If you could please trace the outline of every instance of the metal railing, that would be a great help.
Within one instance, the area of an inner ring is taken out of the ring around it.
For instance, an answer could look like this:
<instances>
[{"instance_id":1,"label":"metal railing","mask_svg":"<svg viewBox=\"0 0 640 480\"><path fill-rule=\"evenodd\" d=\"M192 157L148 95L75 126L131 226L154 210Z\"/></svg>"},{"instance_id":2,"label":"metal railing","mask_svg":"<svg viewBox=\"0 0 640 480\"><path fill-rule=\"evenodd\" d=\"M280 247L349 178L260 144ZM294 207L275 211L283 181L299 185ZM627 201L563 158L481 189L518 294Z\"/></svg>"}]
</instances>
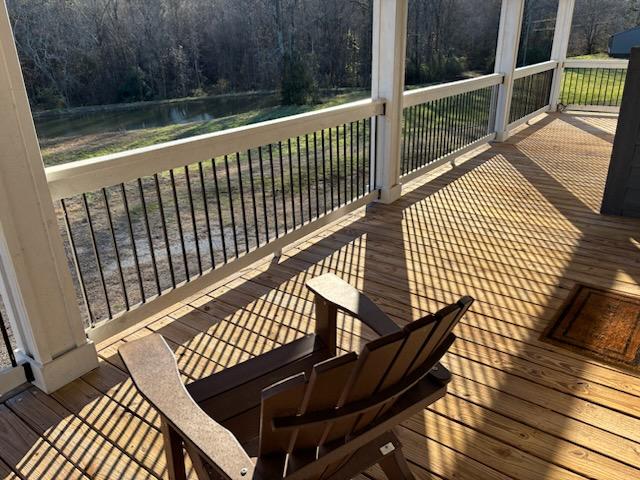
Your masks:
<instances>
[{"instance_id":1,"label":"metal railing","mask_svg":"<svg viewBox=\"0 0 640 480\"><path fill-rule=\"evenodd\" d=\"M92 339L103 339L233 273L376 198L376 141L377 119L385 110L385 101L369 99L337 107L45 169L48 182L58 212L70 266L74 274L78 301L86 306L86 325ZM497 95L505 76L500 73L404 92L400 158L401 183L407 182L440 164L495 138ZM549 109L553 77L559 63L552 61L515 69L509 129Z\"/></svg>"},{"instance_id":2,"label":"metal railing","mask_svg":"<svg viewBox=\"0 0 640 480\"><path fill-rule=\"evenodd\" d=\"M452 155L459 155L463 150L489 140L494 132L493 116L498 85L503 81L503 75L494 74L481 77L408 91L404 95L401 170L404 181L424 172L425 168L440 164Z\"/></svg>"},{"instance_id":3,"label":"metal railing","mask_svg":"<svg viewBox=\"0 0 640 480\"><path fill-rule=\"evenodd\" d=\"M383 103L370 100L181 141L47 169L47 175L58 209L68 255L74 267L78 298L87 308L87 327L102 330L92 335L97 338L114 331L113 320L119 324L130 323L144 314L135 312L186 285L205 285L197 280L207 277L209 283L273 251L320 226L319 221L369 202L375 194L372 181L375 171L371 150L377 115L382 113ZM168 157L166 150L174 150L177 155ZM178 297L170 296L168 302L176 302ZM156 165L168 167L158 171Z\"/></svg>"},{"instance_id":4,"label":"metal railing","mask_svg":"<svg viewBox=\"0 0 640 480\"><path fill-rule=\"evenodd\" d=\"M604 110L617 110L621 103L627 71L628 60L567 60L564 64L564 71L560 98L560 102L564 108L575 109L591 109L595 108Z\"/></svg>"},{"instance_id":5,"label":"metal railing","mask_svg":"<svg viewBox=\"0 0 640 480\"><path fill-rule=\"evenodd\" d=\"M554 72L558 64L554 61L550 61L516 69L514 73L514 78L513 93L509 117L509 121L511 128L517 124L525 121L532 116L534 116L548 109L549 105Z\"/></svg>"}]
</instances>

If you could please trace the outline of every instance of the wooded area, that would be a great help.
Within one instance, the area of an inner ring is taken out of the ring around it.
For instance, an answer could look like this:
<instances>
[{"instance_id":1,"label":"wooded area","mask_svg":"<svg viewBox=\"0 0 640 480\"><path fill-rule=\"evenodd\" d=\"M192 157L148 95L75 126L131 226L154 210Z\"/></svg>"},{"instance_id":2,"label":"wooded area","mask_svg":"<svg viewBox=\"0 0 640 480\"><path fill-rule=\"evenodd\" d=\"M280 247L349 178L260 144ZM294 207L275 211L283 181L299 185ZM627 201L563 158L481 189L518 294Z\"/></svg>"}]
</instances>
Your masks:
<instances>
[{"instance_id":1,"label":"wooded area","mask_svg":"<svg viewBox=\"0 0 640 480\"><path fill-rule=\"evenodd\" d=\"M372 0L7 0L30 99L35 109L45 109L186 97L240 91L281 89L284 104L312 103L317 97L318 89L340 87L367 87L370 82ZM410 6L407 57L407 84L419 84L454 79L466 71L492 71L501 1L497 0L482 2L481 9L475 0L409 0ZM572 43L573 54L591 53L604 49L609 34L639 22L640 0L578 0ZM557 0L528 0L525 18L521 64L544 60L550 48Z\"/></svg>"}]
</instances>

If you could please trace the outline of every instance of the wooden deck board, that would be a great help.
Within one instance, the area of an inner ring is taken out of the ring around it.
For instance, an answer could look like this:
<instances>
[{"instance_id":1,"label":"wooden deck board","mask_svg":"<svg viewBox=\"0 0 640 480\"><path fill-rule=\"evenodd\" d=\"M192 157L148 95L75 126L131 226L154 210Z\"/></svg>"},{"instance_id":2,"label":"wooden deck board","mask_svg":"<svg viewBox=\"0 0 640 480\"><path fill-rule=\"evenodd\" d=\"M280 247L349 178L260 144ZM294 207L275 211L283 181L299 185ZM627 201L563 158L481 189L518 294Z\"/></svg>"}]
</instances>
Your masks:
<instances>
[{"instance_id":1,"label":"wooden deck board","mask_svg":"<svg viewBox=\"0 0 640 480\"><path fill-rule=\"evenodd\" d=\"M334 272L369 294L400 325L469 293L478 299L457 330L459 339L443 361L455 375L448 396L401 426L399 433L412 467L420 479L603 479L640 478L640 377L541 341L539 337L578 281L640 295L640 221L598 215L616 118L601 114L547 115L521 130L509 141L473 154L453 170L445 167L407 185L404 196L391 206L378 205L353 213L286 250L278 262L263 262L247 269L223 285L205 290L118 336L99 344L100 368L49 397L30 388L5 401L0 414L0 472L3 478L160 478L166 476L157 416L132 387L117 353L117 346L155 331L164 335L176 355L183 378L188 383L292 340L313 329L313 301L303 282L323 272ZM341 351L356 349L374 334L352 319L340 316L338 341ZM385 478L376 467L359 479Z\"/></svg>"}]
</instances>

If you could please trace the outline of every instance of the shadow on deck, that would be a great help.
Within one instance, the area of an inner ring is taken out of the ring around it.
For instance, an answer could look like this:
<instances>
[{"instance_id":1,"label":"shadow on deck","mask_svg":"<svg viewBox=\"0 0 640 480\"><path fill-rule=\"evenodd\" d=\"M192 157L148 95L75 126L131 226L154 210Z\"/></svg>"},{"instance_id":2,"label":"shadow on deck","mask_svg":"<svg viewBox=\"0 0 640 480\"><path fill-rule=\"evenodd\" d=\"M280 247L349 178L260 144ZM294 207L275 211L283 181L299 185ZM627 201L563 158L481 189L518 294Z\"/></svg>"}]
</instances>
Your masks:
<instances>
[{"instance_id":1,"label":"shadow on deck","mask_svg":"<svg viewBox=\"0 0 640 480\"><path fill-rule=\"evenodd\" d=\"M286 250L279 260L254 265L223 285L193 297L100 346L101 368L50 396L30 388L5 401L0 410L0 469L9 479L14 472L23 478L162 478L165 472L158 417L136 393L117 355L118 345L154 331L163 334L174 350L186 383L276 347L312 330L313 302L303 282L330 270L364 291L400 324L433 311L467 293L478 299L457 330L458 340L443 361L455 376L446 398L404 424L398 433L418 478L503 479L639 478L640 474L640 378L538 340L577 282L640 295L640 221L598 215L617 117L595 114L547 115L519 131L508 143L495 145L475 153L453 170L448 167L408 185L402 198L391 206L375 205L347 217ZM344 351L356 349L373 335L350 318L342 318L339 342ZM376 469L366 476L384 478Z\"/></svg>"}]
</instances>

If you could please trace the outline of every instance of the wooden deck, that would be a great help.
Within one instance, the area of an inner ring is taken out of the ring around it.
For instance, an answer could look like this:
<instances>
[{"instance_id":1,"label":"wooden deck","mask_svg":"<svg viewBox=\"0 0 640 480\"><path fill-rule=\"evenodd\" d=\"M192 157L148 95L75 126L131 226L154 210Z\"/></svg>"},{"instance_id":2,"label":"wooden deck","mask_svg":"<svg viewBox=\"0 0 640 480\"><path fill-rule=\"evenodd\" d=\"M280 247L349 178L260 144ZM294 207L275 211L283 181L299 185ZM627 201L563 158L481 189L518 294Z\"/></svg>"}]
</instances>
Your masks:
<instances>
[{"instance_id":1,"label":"wooden deck","mask_svg":"<svg viewBox=\"0 0 640 480\"><path fill-rule=\"evenodd\" d=\"M48 397L33 388L22 391L0 405L0 470L6 478L163 478L165 470L157 417L135 392L116 354L119 344L156 331L172 342L187 382L266 351L312 329L312 304L304 280L331 270L367 292L399 323L414 319L468 293L478 300L457 331L459 338L444 362L455 375L447 397L401 427L400 436L418 478L495 479L640 479L640 378L540 341L541 334L577 281L640 294L640 222L598 215L616 118L605 114L544 115L534 125L525 127L509 142L477 152L453 170L447 167L413 183L401 200L390 206L377 205L348 217L284 252L279 262L263 262L223 285L194 297L121 336L100 344L101 368ZM355 349L372 335L350 319L343 319L340 340L343 350ZM367 476L382 479L381 472L373 470Z\"/></svg>"}]
</instances>

